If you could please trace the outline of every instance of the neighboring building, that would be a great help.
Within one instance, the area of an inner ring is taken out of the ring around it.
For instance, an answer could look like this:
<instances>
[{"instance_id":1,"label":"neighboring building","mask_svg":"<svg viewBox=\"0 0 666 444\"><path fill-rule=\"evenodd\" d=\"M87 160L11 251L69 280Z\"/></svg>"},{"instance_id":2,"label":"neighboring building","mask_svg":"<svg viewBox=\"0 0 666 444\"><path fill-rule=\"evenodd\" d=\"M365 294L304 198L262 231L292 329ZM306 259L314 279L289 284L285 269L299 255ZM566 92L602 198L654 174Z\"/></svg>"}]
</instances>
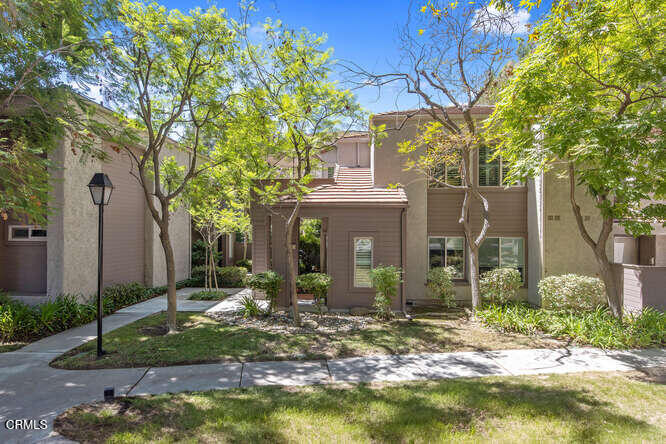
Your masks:
<instances>
[{"instance_id":1,"label":"neighboring building","mask_svg":"<svg viewBox=\"0 0 666 444\"><path fill-rule=\"evenodd\" d=\"M15 219L0 222L0 288L18 296L26 296L27 302L42 300L38 296L54 297L64 293L79 294L84 297L94 294L97 288L97 264L98 208L94 206L87 185L95 172L105 172L115 186L109 204L104 211L104 286L128 282L139 282L148 286L166 285L166 269L163 251L159 238L159 230L148 211L142 187L130 173L131 167L129 156L123 149L116 153L108 142L100 142L110 157L109 163L91 159L83 164L70 146L70 139L66 135L50 154L55 166L49 173L53 182L52 200L48 203L53 210L46 227L37 227ZM176 258L176 280L189 278L191 242L189 213L180 209L171 218L171 238ZM189 152L173 149L168 153L184 163L189 161Z\"/></svg>"},{"instance_id":2,"label":"neighboring building","mask_svg":"<svg viewBox=\"0 0 666 444\"><path fill-rule=\"evenodd\" d=\"M460 271L455 283L456 298L461 301L471 300L468 263L469 254L459 216L464 191L432 187L420 173L404 170L406 157L398 152L398 143L415 137L418 127L431 118L424 111L415 110L407 112L392 112L374 115L372 125L385 124L389 132L379 148L368 143L367 134L359 134L321 156L327 168L333 167L333 177L314 181L313 190L303 201L300 218L322 218L321 254L324 270L334 278L327 302L332 309L370 305L375 295L367 280L368 268L381 264L398 266L404 268L403 283L394 304L395 310L410 305L428 304L434 302L426 293L426 277L430 267L452 265ZM598 268L592 252L579 233L570 204L568 180L560 178L557 169L526 183L507 186L502 179L507 170L500 157L489 163L490 154L482 149L475 153L473 173L489 203L491 226L486 240L480 250L480 272L501 266L517 267L523 276L525 284L520 296L538 305L537 283L544 276L571 273L598 276ZM251 210L253 230L253 272L271 269L287 277L283 218L273 215L255 202ZM655 267L640 272L651 277L639 292L661 287L652 299L666 300L666 267L658 267L666 258L666 232L658 232L648 240L636 240L637 245L654 245ZM591 199L579 188L577 198L589 230L598 233L601 218ZM608 246L609 258L622 245L629 244L618 226ZM480 122L492 112L491 106L476 106L471 113ZM471 210L477 233L481 226L480 209L475 204ZM272 211L287 211L294 202L282 201ZM441 172L453 183L460 180L455 170ZM284 291L278 303L285 306L290 303ZM450 117L462 120L462 114L451 108ZM647 246L641 248L647 258L650 254ZM616 261L626 262L628 258L615 256ZM367 147L369 157L362 154Z\"/></svg>"}]
</instances>

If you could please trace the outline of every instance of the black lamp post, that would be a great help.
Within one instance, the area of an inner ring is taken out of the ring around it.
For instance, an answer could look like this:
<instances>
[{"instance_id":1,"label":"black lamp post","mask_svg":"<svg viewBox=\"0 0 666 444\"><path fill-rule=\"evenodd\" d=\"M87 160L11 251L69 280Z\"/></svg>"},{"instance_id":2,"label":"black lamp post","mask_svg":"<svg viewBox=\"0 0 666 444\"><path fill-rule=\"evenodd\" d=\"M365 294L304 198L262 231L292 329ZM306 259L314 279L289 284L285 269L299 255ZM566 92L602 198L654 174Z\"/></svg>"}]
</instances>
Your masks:
<instances>
[{"instance_id":1,"label":"black lamp post","mask_svg":"<svg viewBox=\"0 0 666 444\"><path fill-rule=\"evenodd\" d=\"M92 197L93 203L98 206L99 210L98 233L98 279L97 302L97 356L100 357L105 353L102 348L102 320L103 314L102 293L103 271L103 218L104 206L109 204L111 194L113 190L113 186L108 176L103 173L95 173L88 186Z\"/></svg>"}]
</instances>

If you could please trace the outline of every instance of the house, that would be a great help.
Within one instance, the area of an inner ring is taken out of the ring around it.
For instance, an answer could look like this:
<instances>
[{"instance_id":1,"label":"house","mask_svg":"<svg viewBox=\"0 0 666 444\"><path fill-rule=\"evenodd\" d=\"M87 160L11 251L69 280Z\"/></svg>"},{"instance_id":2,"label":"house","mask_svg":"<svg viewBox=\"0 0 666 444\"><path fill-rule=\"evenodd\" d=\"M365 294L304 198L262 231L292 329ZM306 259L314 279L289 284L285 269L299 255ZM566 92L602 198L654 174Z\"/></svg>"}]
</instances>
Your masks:
<instances>
[{"instance_id":1,"label":"house","mask_svg":"<svg viewBox=\"0 0 666 444\"><path fill-rule=\"evenodd\" d=\"M456 299L464 303L471 300L469 280L469 254L459 216L464 191L435 187L417 172L404 170L406 157L398 152L398 142L415 138L418 127L430 119L430 115L421 110L390 112L372 116L373 126L386 125L388 137L377 147L363 134L355 134L350 141L342 140L337 149L320 156L334 172L312 182L313 191L303 199L300 217L321 219L321 271L331 274L333 281L327 301L329 309L342 309L371 305L375 293L368 281L368 270L378 264L399 266L404 269L403 280L392 308L397 310L412 305L432 304L433 300L426 293L426 276L431 267L451 265L458 269L455 285ZM473 173L489 203L491 225L487 238L480 249L480 272L503 266L515 267L521 272L525 284L519 296L537 305L539 301L537 284L544 276L575 273L597 276L598 270L594 255L579 233L569 200L569 183L556 170L524 183L506 185L503 176L507 170L500 157L490 161L490 153L481 148L474 155ZM254 202L251 209L253 232L253 272L271 269L287 277L284 220L279 214L293 208L294 202L283 200L268 210ZM656 247L655 263L640 272L650 276L643 288L634 274L623 281L630 286L642 288L639 292L659 288L650 298L666 301L666 249L666 233L656 233L652 242ZM599 230L601 219L591 199L579 188L576 195L588 229L594 232ZM627 244L619 225L606 252L612 259L619 243ZM492 113L492 106L475 106L472 111L474 119L481 121ZM459 181L456 170L442 172L449 181ZM289 306L289 296L283 290L278 301L278 305ZM472 208L472 219L480 230L479 208ZM453 119L462 119L462 115L454 108L448 111ZM626 261L626 257L615 257L616 261Z\"/></svg>"},{"instance_id":2,"label":"house","mask_svg":"<svg viewBox=\"0 0 666 444\"><path fill-rule=\"evenodd\" d=\"M120 283L139 282L148 286L166 285L166 270L163 250L159 238L159 230L148 211L142 187L131 173L132 168L129 156L124 150L115 150L109 141L98 141L109 157L109 161L89 160L82 164L76 150L71 150L71 136L67 133L49 155L55 167L49 171L53 187L51 200L48 204L53 210L45 227L35 226L16 218L0 221L0 288L28 302L35 302L66 293L88 296L97 292L97 270L98 208L94 206L87 186L94 173L103 172L108 175L114 186L109 205L104 209L104 259L103 264L104 286ZM171 237L176 259L176 280L189 278L191 249L190 220L187 211L179 210L172 216ZM168 154L176 156L178 162L187 162L190 154L184 150L174 149ZM112 116L109 111L97 105L98 111L108 117Z\"/></svg>"}]
</instances>

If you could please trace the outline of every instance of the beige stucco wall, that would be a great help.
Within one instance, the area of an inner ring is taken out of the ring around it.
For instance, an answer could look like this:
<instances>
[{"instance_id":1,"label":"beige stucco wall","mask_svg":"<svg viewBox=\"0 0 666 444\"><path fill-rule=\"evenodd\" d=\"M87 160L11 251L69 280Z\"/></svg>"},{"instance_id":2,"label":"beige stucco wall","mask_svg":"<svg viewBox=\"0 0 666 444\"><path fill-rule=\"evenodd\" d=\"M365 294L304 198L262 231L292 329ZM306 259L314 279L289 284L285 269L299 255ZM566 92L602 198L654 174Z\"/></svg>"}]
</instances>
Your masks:
<instances>
[{"instance_id":1,"label":"beige stucco wall","mask_svg":"<svg viewBox=\"0 0 666 444\"><path fill-rule=\"evenodd\" d=\"M53 188L51 203L54 212L49 219L47 239L47 293L51 296L67 293L82 295L82 299L94 294L97 289L97 234L98 210L92 203L87 185L93 174L104 169L100 161L88 159L85 163L80 163L80 157L72 152L69 139L65 137L57 149L52 151L50 158L57 167L50 169ZM163 250L159 238L159 231L146 207L146 215L144 219L145 239L145 286L166 285L166 267ZM190 276L191 235L189 214L183 209L179 209L172 215L170 231L172 245L176 259L176 280L182 280ZM189 153L170 151L169 155L174 154L179 162L185 164L189 159Z\"/></svg>"},{"instance_id":2,"label":"beige stucco wall","mask_svg":"<svg viewBox=\"0 0 666 444\"><path fill-rule=\"evenodd\" d=\"M599 277L598 267L591 248L583 239L578 228L571 206L569 195L569 178L562 175L563 167L547 172L544 177L544 276L573 273ZM577 187L576 192L576 199L584 218L589 217L584 223L592 238L596 239L599 233L602 221L599 211L594 205L592 198L586 194L584 189ZM613 240L611 236L607 244L607 256L613 260Z\"/></svg>"},{"instance_id":3,"label":"beige stucco wall","mask_svg":"<svg viewBox=\"0 0 666 444\"><path fill-rule=\"evenodd\" d=\"M375 146L373 150L374 181L376 187L385 187L391 184L399 183L403 185L409 201L406 218L406 260L405 275L406 299L425 299L425 284L428 270L427 245L427 180L416 171L404 171L404 164L408 157L399 153L397 144L405 140L413 139L416 135L418 120L406 125L399 131L388 131L381 147ZM394 122L377 119L374 124L387 123L387 128L391 128Z\"/></svg>"},{"instance_id":4,"label":"beige stucco wall","mask_svg":"<svg viewBox=\"0 0 666 444\"><path fill-rule=\"evenodd\" d=\"M95 293L97 286L97 234L98 212L92 201L87 185L95 172L101 169L100 161L89 160L82 164L81 158L71 150L69 137L64 137L59 147L49 155L57 167L51 169L50 173L53 180L53 196L51 204L54 212L49 219L47 238L47 293L51 296L66 293L81 294L84 298Z\"/></svg>"}]
</instances>

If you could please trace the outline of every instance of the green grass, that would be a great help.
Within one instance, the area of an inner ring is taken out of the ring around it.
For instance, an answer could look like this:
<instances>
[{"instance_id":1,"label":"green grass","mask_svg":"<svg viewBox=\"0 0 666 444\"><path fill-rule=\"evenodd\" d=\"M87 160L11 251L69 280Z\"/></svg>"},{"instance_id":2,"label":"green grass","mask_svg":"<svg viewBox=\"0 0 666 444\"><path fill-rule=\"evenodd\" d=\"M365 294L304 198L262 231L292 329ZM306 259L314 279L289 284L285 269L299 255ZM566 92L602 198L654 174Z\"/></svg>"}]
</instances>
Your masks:
<instances>
[{"instance_id":1,"label":"green grass","mask_svg":"<svg viewBox=\"0 0 666 444\"><path fill-rule=\"evenodd\" d=\"M452 315L447 319L418 319L414 321L398 320L388 323L375 324L373 328L353 332L328 334L316 333L276 333L238 326L223 325L200 313L181 313L177 317L180 332L176 334L164 335L165 313L152 315L104 335L104 347L108 354L98 360L95 355L95 342L91 341L57 358L51 365L55 367L71 369L134 367L219 362L333 358L340 357L420 352L439 352L548 347L561 344L551 341L512 334L504 334L471 322L457 315Z\"/></svg>"},{"instance_id":2,"label":"green grass","mask_svg":"<svg viewBox=\"0 0 666 444\"><path fill-rule=\"evenodd\" d=\"M636 315L628 314L620 321L613 317L607 310L601 307L593 311L558 311L535 308L523 303L511 303L503 305L488 305L477 311L478 318L487 325L503 330L532 335L538 333L546 333L557 338L566 339L579 344L586 344L609 349L616 349L658 347L666 345L666 314L653 309L646 309L641 313Z\"/></svg>"},{"instance_id":3,"label":"green grass","mask_svg":"<svg viewBox=\"0 0 666 444\"><path fill-rule=\"evenodd\" d=\"M9 352L17 350L28 344L27 342L14 342L12 343L0 343L0 353Z\"/></svg>"},{"instance_id":4,"label":"green grass","mask_svg":"<svg viewBox=\"0 0 666 444\"><path fill-rule=\"evenodd\" d=\"M83 442L160 442L267 442L276 443L299 442L535 442L666 442L666 385L642 381L639 373L621 374L588 374L511 377L495 377L386 385L320 386L297 388L268 387L153 396L145 398L126 398L110 404L101 403L72 408L56 419L55 429L68 438Z\"/></svg>"},{"instance_id":5,"label":"green grass","mask_svg":"<svg viewBox=\"0 0 666 444\"><path fill-rule=\"evenodd\" d=\"M228 297L227 293L221 290L217 291L213 290L206 290L193 293L188 297L189 300L210 301L223 300Z\"/></svg>"}]
</instances>

